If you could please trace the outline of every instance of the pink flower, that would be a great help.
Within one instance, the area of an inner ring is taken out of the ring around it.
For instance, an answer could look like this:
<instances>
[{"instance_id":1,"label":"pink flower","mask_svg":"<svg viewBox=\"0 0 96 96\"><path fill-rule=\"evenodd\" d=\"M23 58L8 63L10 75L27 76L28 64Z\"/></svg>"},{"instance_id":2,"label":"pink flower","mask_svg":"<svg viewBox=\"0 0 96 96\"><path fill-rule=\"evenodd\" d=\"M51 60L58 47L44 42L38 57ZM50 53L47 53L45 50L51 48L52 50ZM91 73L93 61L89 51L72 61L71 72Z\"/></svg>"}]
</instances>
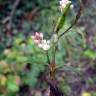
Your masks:
<instances>
[{"instance_id":1,"label":"pink flower","mask_svg":"<svg viewBox=\"0 0 96 96\"><path fill-rule=\"evenodd\" d=\"M44 50L49 50L50 48L50 40L42 40L42 42L38 44L38 47L43 49Z\"/></svg>"},{"instance_id":2,"label":"pink flower","mask_svg":"<svg viewBox=\"0 0 96 96\"><path fill-rule=\"evenodd\" d=\"M43 49L44 50L49 50L50 48L50 40L47 40L43 39L43 34L41 33L36 32L34 36L32 36L32 40L33 38L35 45L36 43L38 47Z\"/></svg>"},{"instance_id":3,"label":"pink flower","mask_svg":"<svg viewBox=\"0 0 96 96\"><path fill-rule=\"evenodd\" d=\"M33 37L32 35L32 38L36 44L38 44L42 41L43 37L43 34L38 32L37 31Z\"/></svg>"},{"instance_id":4,"label":"pink flower","mask_svg":"<svg viewBox=\"0 0 96 96\"><path fill-rule=\"evenodd\" d=\"M68 0L67 0L61 0L60 2L60 6L61 12L67 5L68 4L72 2Z\"/></svg>"}]
</instances>

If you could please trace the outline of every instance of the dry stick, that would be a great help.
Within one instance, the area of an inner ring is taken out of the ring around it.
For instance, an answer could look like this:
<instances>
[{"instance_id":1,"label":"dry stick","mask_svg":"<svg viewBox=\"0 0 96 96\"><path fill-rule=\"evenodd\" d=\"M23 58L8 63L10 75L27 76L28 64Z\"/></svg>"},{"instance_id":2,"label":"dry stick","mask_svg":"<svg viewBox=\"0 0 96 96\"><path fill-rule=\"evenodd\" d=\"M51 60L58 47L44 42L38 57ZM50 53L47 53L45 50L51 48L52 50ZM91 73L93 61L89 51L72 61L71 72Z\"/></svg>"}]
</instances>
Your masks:
<instances>
[{"instance_id":1,"label":"dry stick","mask_svg":"<svg viewBox=\"0 0 96 96\"><path fill-rule=\"evenodd\" d=\"M78 21L81 15L82 11L82 4L81 4L78 12L75 18L75 20L68 29L67 29L62 33L59 35L58 39L61 37L71 29Z\"/></svg>"},{"instance_id":2,"label":"dry stick","mask_svg":"<svg viewBox=\"0 0 96 96\"><path fill-rule=\"evenodd\" d=\"M8 29L10 30L12 27L12 21L14 17L14 14L18 5L20 1L21 0L16 0L13 6L10 16L9 24Z\"/></svg>"}]
</instances>

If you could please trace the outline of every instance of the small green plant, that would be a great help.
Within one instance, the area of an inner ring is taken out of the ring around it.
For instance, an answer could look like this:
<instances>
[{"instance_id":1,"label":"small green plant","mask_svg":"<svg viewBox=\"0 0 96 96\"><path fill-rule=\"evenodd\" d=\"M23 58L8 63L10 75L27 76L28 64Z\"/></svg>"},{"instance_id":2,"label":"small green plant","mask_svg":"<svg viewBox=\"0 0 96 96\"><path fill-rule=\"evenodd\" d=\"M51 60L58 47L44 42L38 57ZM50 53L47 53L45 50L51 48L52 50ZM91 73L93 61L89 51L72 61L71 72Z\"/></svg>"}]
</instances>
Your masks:
<instances>
[{"instance_id":1,"label":"small green plant","mask_svg":"<svg viewBox=\"0 0 96 96\"><path fill-rule=\"evenodd\" d=\"M49 77L48 81L46 78L46 81L50 87L50 91L49 95L50 94L49 96L63 96L63 93L59 90L58 85L54 85L55 83L56 75L56 71L57 71L59 67L57 65L55 61L56 57L55 59L58 43L60 38L66 33L75 25L79 18L81 14L82 8L82 4L80 4L80 8L78 12L74 21L73 21L71 26L68 26L70 27L63 32L64 33L59 33L60 30L63 26L65 22L66 18L67 15L70 10L70 9L72 5L71 1L67 0L61 0L60 3L60 7L61 13L62 13L57 22L53 31L51 38L48 40L44 39L44 37L42 33L38 32L35 33L32 37L32 38L34 42L38 47L39 48L43 50L44 50L44 51L46 55L47 61L48 61L47 63L49 71L49 75L48 79ZM51 54L51 59L49 54L49 53Z\"/></svg>"},{"instance_id":2,"label":"small green plant","mask_svg":"<svg viewBox=\"0 0 96 96\"><path fill-rule=\"evenodd\" d=\"M35 32L34 35L30 36L26 38L20 34L18 35L20 36L16 36L13 41L9 40L9 42L4 41L4 43L8 44L9 45L7 46L12 48L7 48L3 51L1 51L3 54L2 58L3 58L0 62L0 96L2 95L2 92L5 96L9 95L10 96L15 96L16 91L18 93L20 89L21 85L26 84L24 85L29 85L33 89L38 81L37 79L39 78L38 76L41 72L45 72L44 79L46 83L50 88L50 92L49 95L52 96L62 96L63 94L63 93L58 86L58 84L56 84L56 73L63 65L64 67L64 61L62 57L64 57L64 55L62 52L58 52L58 47L59 47L58 43L60 42L61 37L63 37L77 22L80 17L82 10L82 5L80 1L80 7L71 25L67 24L69 25L67 29L66 28L64 32L61 32L62 29L65 24L66 27L66 21L65 23L68 14L72 8L73 7L74 7L71 2L72 1L66 0L61 0L60 3L60 8L59 6L60 11L61 15L60 13L58 20L56 22L55 26L56 27L50 26L53 27L53 31L50 38L45 39L45 38L43 33L39 32ZM11 26L7 27L10 28L6 30L8 30L8 33L7 33L9 37L8 37L10 40L10 35L12 30L10 30L12 26L13 15L15 14L11 13L13 14L11 19L7 18L10 22ZM22 26L29 31L30 27L27 22L28 21L24 21ZM68 93L66 92L71 90L70 89L67 85L64 87L65 93ZM12 42L12 45L15 47L11 47L10 42ZM14 35L16 31L15 29L14 33ZM21 1L17 0L18 1L17 3ZM18 13L19 15L19 12L15 13L17 14ZM66 46L64 45L62 44L62 46ZM70 52L67 54L71 54ZM58 63L62 63L61 65ZM15 8L13 11L16 10ZM62 48L61 49L62 51Z\"/></svg>"}]
</instances>

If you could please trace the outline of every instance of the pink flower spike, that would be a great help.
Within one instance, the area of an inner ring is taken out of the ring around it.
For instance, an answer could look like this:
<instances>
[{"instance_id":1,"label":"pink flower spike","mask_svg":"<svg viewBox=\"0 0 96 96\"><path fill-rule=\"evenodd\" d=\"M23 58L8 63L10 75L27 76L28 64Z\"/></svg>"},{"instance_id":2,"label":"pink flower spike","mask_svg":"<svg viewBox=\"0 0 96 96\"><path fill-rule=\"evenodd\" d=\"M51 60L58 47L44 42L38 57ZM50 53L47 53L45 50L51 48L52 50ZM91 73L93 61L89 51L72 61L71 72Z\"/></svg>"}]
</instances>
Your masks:
<instances>
[{"instance_id":1,"label":"pink flower spike","mask_svg":"<svg viewBox=\"0 0 96 96\"><path fill-rule=\"evenodd\" d=\"M41 33L36 32L34 36L32 36L32 38L34 42L38 47L44 49L42 50L46 50L45 51L50 49L50 40L47 40L43 39L43 34Z\"/></svg>"},{"instance_id":2,"label":"pink flower spike","mask_svg":"<svg viewBox=\"0 0 96 96\"><path fill-rule=\"evenodd\" d=\"M60 6L61 12L67 5L68 4L72 2L68 0L62 0L58 3L60 3Z\"/></svg>"},{"instance_id":3,"label":"pink flower spike","mask_svg":"<svg viewBox=\"0 0 96 96\"><path fill-rule=\"evenodd\" d=\"M67 0L63 0L61 1L60 2L60 6L61 4L65 4L69 1Z\"/></svg>"}]
</instances>

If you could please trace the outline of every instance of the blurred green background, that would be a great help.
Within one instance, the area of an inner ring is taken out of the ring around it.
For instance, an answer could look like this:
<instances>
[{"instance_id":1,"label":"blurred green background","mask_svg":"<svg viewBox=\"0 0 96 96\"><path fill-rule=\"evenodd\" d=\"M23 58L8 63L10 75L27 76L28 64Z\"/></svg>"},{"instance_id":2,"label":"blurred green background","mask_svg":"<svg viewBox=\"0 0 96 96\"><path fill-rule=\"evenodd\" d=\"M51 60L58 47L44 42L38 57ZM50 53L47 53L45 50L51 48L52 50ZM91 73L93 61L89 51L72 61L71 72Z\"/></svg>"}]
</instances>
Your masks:
<instances>
[{"instance_id":1,"label":"blurred green background","mask_svg":"<svg viewBox=\"0 0 96 96\"><path fill-rule=\"evenodd\" d=\"M0 96L48 96L46 95L48 88L48 86L45 81L44 78L48 72L46 69L47 59L46 54L33 43L31 36L36 32L40 32L44 33L44 37L48 39L50 37L57 20L61 13L59 9L59 0L0 0ZM87 92L91 95L85 95L88 96L96 96L96 41L96 0L82 0L84 7L84 9L81 17L76 25L64 36L59 40L58 46L56 54L56 64L61 66L63 67L59 68L56 74L59 86L66 96L81 96L82 92ZM79 6L77 0L72 0L74 7L68 15L65 22L64 27L59 31L63 33L65 29L69 27L72 22L72 20L76 14L77 11ZM50 54L50 59L51 57L51 52L49 52Z\"/></svg>"}]
</instances>

